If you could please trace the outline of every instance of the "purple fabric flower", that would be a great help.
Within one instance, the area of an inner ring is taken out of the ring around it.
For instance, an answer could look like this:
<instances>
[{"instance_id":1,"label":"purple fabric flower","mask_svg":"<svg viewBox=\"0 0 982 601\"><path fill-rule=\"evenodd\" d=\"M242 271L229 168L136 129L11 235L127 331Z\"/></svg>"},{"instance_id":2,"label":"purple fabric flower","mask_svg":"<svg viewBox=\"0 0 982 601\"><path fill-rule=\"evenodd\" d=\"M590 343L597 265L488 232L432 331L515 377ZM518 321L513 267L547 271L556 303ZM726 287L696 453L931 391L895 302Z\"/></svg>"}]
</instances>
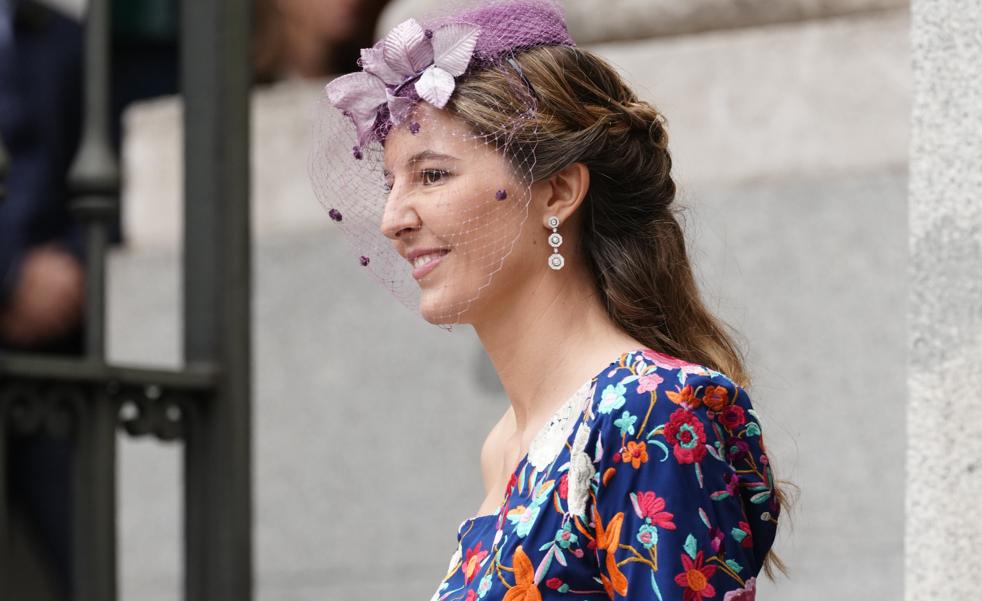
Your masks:
<instances>
[{"instance_id":1,"label":"purple fabric flower","mask_svg":"<svg viewBox=\"0 0 982 601\"><path fill-rule=\"evenodd\" d=\"M462 75L470 63L480 31L480 26L462 22L447 23L427 34L418 22L411 18L399 24L371 48L362 49L359 61L363 71L340 76L326 85L325 91L331 103L353 120L357 132L358 146L364 146L372 137L376 120L382 108L387 108L391 121L397 125L409 115L414 100L398 94L410 82L415 81L414 88L419 97L438 108L445 106L455 87L455 77Z\"/></svg>"}]
</instances>

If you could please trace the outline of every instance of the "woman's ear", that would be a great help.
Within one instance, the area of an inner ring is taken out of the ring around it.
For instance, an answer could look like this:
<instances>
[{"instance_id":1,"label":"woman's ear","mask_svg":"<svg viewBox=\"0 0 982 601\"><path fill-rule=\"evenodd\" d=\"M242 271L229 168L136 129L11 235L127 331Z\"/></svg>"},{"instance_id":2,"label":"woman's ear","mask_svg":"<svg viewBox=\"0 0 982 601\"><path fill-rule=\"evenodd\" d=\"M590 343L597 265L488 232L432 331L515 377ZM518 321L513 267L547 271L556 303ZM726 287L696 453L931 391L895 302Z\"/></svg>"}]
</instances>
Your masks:
<instances>
[{"instance_id":1,"label":"woman's ear","mask_svg":"<svg viewBox=\"0 0 982 601\"><path fill-rule=\"evenodd\" d=\"M589 188L590 176L589 169L585 164L577 162L571 164L553 175L545 183L549 184L546 189L548 195L544 201L542 219L544 226L550 216L558 216L561 222L565 222L576 210L582 202Z\"/></svg>"}]
</instances>

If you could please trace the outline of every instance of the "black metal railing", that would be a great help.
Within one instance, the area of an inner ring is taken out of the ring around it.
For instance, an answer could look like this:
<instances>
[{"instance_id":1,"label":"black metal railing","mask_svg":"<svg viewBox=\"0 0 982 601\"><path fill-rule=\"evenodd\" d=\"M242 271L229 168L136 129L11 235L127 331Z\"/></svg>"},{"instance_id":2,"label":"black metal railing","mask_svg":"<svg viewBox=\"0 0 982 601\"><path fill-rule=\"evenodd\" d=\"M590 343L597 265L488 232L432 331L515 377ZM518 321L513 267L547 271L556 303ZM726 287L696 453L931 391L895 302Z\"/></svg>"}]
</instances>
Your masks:
<instances>
[{"instance_id":1,"label":"black metal railing","mask_svg":"<svg viewBox=\"0 0 982 601\"><path fill-rule=\"evenodd\" d=\"M8 434L70 438L72 442L73 464L72 556L73 566L72 601L113 601L117 598L116 513L116 446L118 431L184 444L184 598L188 601L247 601L252 598L251 383L251 256L249 214L249 41L251 4L226 0L189 0L182 2L181 83L184 101L185 228L184 243L184 369L172 371L109 365L105 355L106 257L109 227L118 212L119 173L109 140L109 17L107 0L89 0L86 22L84 127L79 151L69 176L73 211L84 226L86 253L86 354L80 359L30 355L0 354L0 592L9 581L10 513L5 503Z\"/></svg>"}]
</instances>

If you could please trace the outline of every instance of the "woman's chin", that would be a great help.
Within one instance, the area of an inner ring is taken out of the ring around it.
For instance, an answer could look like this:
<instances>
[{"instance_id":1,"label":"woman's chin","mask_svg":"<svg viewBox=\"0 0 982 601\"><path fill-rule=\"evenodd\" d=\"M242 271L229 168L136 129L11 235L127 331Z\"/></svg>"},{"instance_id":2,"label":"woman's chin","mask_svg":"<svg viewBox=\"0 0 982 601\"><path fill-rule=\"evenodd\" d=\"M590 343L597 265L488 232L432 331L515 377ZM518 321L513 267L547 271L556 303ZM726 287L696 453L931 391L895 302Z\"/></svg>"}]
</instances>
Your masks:
<instances>
[{"instance_id":1,"label":"woman's chin","mask_svg":"<svg viewBox=\"0 0 982 601\"><path fill-rule=\"evenodd\" d=\"M437 291L423 289L420 299L419 313L426 321L434 325L442 325L466 323L467 310L470 303L451 298L444 294L442 295Z\"/></svg>"}]
</instances>

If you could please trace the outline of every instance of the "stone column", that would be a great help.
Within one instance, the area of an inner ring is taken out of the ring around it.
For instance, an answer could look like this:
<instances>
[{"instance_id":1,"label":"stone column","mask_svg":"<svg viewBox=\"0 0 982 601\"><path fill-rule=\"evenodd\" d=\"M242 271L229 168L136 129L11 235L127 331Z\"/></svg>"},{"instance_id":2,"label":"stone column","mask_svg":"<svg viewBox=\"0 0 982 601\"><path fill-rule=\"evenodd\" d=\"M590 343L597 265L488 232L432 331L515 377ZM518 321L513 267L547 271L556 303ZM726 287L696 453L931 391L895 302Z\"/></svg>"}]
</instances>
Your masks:
<instances>
[{"instance_id":1,"label":"stone column","mask_svg":"<svg viewBox=\"0 0 982 601\"><path fill-rule=\"evenodd\" d=\"M910 165L909 373L906 527L906 601L980 598L982 575L976 564L982 552L982 4L977 0L912 0L912 46L914 93ZM876 431L876 424L869 424L871 436L890 436L896 434Z\"/></svg>"}]
</instances>

